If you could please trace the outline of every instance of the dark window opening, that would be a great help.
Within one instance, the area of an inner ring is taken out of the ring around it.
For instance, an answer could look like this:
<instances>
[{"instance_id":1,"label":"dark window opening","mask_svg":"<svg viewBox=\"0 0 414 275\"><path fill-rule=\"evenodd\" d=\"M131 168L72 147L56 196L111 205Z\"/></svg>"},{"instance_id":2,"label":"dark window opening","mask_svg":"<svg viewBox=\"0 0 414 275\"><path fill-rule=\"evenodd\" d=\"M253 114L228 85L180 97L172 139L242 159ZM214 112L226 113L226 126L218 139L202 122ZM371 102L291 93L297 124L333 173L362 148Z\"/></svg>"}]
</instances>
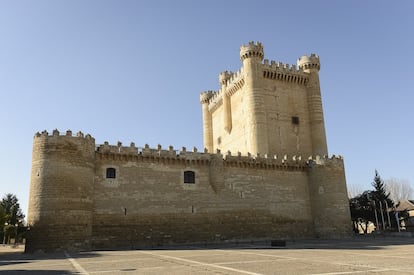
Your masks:
<instances>
[{"instance_id":1,"label":"dark window opening","mask_svg":"<svg viewBox=\"0 0 414 275\"><path fill-rule=\"evenodd\" d=\"M218 145L222 145L221 144L222 140L221 142L221 137L218 137L217 140Z\"/></svg>"},{"instance_id":2,"label":"dark window opening","mask_svg":"<svg viewBox=\"0 0 414 275\"><path fill-rule=\"evenodd\" d=\"M191 171L184 171L184 183L191 184L195 184L195 172Z\"/></svg>"},{"instance_id":3,"label":"dark window opening","mask_svg":"<svg viewBox=\"0 0 414 275\"><path fill-rule=\"evenodd\" d=\"M292 124L297 125L299 124L299 117L295 116L293 116L292 119Z\"/></svg>"},{"instance_id":4,"label":"dark window opening","mask_svg":"<svg viewBox=\"0 0 414 275\"><path fill-rule=\"evenodd\" d=\"M107 168L106 171L106 178L116 178L116 169L114 168Z\"/></svg>"}]
</instances>

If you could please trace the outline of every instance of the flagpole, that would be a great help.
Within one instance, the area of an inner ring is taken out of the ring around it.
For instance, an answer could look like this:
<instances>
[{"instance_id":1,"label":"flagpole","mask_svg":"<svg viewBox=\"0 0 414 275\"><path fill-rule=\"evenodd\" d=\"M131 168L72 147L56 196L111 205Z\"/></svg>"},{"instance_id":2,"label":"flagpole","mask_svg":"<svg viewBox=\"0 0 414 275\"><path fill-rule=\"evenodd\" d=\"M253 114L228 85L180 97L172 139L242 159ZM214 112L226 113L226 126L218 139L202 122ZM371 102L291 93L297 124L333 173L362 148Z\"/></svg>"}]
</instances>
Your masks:
<instances>
[{"instance_id":1,"label":"flagpole","mask_svg":"<svg viewBox=\"0 0 414 275\"><path fill-rule=\"evenodd\" d=\"M398 210L397 212L396 208L394 208L394 212L397 224L398 230L398 232L400 232L400 228L399 219Z\"/></svg>"},{"instance_id":2,"label":"flagpole","mask_svg":"<svg viewBox=\"0 0 414 275\"><path fill-rule=\"evenodd\" d=\"M391 228L391 224L389 210L387 201L385 201L387 214L389 227Z\"/></svg>"},{"instance_id":3,"label":"flagpole","mask_svg":"<svg viewBox=\"0 0 414 275\"><path fill-rule=\"evenodd\" d=\"M376 209L376 204L374 199L373 201L374 207L374 211L376 222L377 230L379 230L379 229L380 225L379 227L378 217Z\"/></svg>"},{"instance_id":4,"label":"flagpole","mask_svg":"<svg viewBox=\"0 0 414 275\"><path fill-rule=\"evenodd\" d=\"M385 224L383 211L382 207L382 203L383 202L379 201L381 214L382 222L383 229L385 232Z\"/></svg>"}]
</instances>

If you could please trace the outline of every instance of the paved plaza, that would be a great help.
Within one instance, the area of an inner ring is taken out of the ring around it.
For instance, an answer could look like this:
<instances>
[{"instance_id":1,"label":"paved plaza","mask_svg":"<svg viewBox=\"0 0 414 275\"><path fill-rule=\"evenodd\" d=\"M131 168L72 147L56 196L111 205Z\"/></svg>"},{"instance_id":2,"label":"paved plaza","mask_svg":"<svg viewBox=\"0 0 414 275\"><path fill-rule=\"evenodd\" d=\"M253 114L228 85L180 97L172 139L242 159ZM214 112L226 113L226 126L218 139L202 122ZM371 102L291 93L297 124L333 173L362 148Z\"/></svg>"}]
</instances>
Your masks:
<instances>
[{"instance_id":1,"label":"paved plaza","mask_svg":"<svg viewBox=\"0 0 414 275\"><path fill-rule=\"evenodd\" d=\"M96 251L76 253L32 254L23 254L23 247L13 248L6 246L0 247L0 274L325 274L414 274L414 238L404 238L362 237L349 240L335 241L326 241L316 240L287 242L286 247L273 247L266 243L256 243L234 244L211 246L183 246L172 248L131 250L119 251Z\"/></svg>"}]
</instances>

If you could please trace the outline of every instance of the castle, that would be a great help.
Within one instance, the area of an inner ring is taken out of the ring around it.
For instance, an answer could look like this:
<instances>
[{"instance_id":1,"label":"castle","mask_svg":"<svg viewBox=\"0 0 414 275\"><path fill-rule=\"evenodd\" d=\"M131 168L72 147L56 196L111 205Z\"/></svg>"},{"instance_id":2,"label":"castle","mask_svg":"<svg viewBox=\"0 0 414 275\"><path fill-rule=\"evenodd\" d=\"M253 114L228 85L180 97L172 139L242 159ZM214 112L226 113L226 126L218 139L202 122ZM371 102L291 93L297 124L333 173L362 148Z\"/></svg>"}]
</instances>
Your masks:
<instances>
[{"instance_id":1,"label":"castle","mask_svg":"<svg viewBox=\"0 0 414 275\"><path fill-rule=\"evenodd\" d=\"M343 160L338 156L328 156L319 80L320 61L317 55L302 56L295 66L263 60L264 52L261 43L250 42L240 48L242 67L237 73L225 71L219 75L220 87L218 91L202 92L201 98L205 150L164 148L136 147L133 142L129 146L104 144L96 145L93 137L80 132L74 135L69 131L62 135L59 131L36 133L34 138L28 219L30 230L26 246L28 252L38 251L109 249L191 243L209 243L231 241L308 238L337 238L348 236L351 228Z\"/></svg>"}]
</instances>

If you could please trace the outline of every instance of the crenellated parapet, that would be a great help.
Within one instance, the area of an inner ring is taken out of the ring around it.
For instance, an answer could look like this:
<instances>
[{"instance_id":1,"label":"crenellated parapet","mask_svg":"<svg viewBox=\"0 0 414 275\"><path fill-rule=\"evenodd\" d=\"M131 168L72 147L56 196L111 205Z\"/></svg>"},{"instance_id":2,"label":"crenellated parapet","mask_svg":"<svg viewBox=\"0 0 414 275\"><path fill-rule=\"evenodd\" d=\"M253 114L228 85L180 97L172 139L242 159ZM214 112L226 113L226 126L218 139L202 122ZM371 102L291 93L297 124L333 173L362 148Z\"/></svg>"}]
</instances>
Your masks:
<instances>
[{"instance_id":1,"label":"crenellated parapet","mask_svg":"<svg viewBox=\"0 0 414 275\"><path fill-rule=\"evenodd\" d=\"M308 74L303 71L303 69L299 68L295 65L285 64L281 62L271 61L265 59L262 67L263 69L263 77L269 79L288 82L291 83L295 83L301 85L306 85L308 81Z\"/></svg>"},{"instance_id":2,"label":"crenellated parapet","mask_svg":"<svg viewBox=\"0 0 414 275\"><path fill-rule=\"evenodd\" d=\"M210 100L213 96L215 92L213 91L205 91L200 94L200 103L202 104L209 103Z\"/></svg>"},{"instance_id":3,"label":"crenellated parapet","mask_svg":"<svg viewBox=\"0 0 414 275\"><path fill-rule=\"evenodd\" d=\"M322 165L320 166L327 165L336 165L343 166L343 157L340 155L334 155L330 156L330 157L325 155L323 156L316 155L316 156L308 158L307 163L309 167L312 167L316 165Z\"/></svg>"},{"instance_id":4,"label":"crenellated parapet","mask_svg":"<svg viewBox=\"0 0 414 275\"><path fill-rule=\"evenodd\" d=\"M305 170L306 166L306 162L302 161L302 157L294 156L290 157L286 155L280 157L276 155L271 156L265 155L256 155L254 156L249 153L243 156L240 152L236 155L232 155L231 152L227 152L225 159L225 166L251 168L260 169L283 170Z\"/></svg>"},{"instance_id":5,"label":"crenellated parapet","mask_svg":"<svg viewBox=\"0 0 414 275\"><path fill-rule=\"evenodd\" d=\"M219 79L221 87L220 91L205 91L200 94L200 103L203 104L208 103L209 109L211 111L222 104L223 94L230 96L242 88L244 84L243 73L243 68L234 73L226 71L219 74Z\"/></svg>"},{"instance_id":6,"label":"crenellated parapet","mask_svg":"<svg viewBox=\"0 0 414 275\"><path fill-rule=\"evenodd\" d=\"M313 69L319 71L320 69L320 61L319 56L315 54L311 54L310 56L304 55L300 57L297 61L297 66L298 64L299 69L305 70L309 70Z\"/></svg>"},{"instance_id":7,"label":"crenellated parapet","mask_svg":"<svg viewBox=\"0 0 414 275\"><path fill-rule=\"evenodd\" d=\"M226 86L227 84L227 83L233 75L233 72L229 71L224 71L219 74L219 81L221 85L222 86Z\"/></svg>"},{"instance_id":8,"label":"crenellated parapet","mask_svg":"<svg viewBox=\"0 0 414 275\"><path fill-rule=\"evenodd\" d=\"M331 165L336 164L343 165L343 160L341 156L316 156L286 155L254 155L249 153L243 156L240 152L234 154L228 150L223 156L219 149L214 153L209 153L205 151L201 152L194 146L190 151L185 146L177 150L171 145L164 149L160 144L155 148L151 148L147 143L142 147L137 147L132 141L130 146L122 146L121 141L115 145L111 145L107 142L104 143L96 147L96 154L98 158L103 159L123 160L132 161L152 161L156 162L163 161L182 163L188 162L195 164L206 165L210 163L212 156L219 156L223 161L223 166L236 167L247 167L260 169L289 170L304 170L312 167L316 165Z\"/></svg>"},{"instance_id":9,"label":"crenellated parapet","mask_svg":"<svg viewBox=\"0 0 414 275\"><path fill-rule=\"evenodd\" d=\"M62 134L56 129L54 130L53 130L52 134L50 134L45 130L41 132L37 132L34 136L34 138L38 138L57 137L74 137L83 139L88 140L94 141L94 138L89 134L84 135L84 133L80 131L75 134L74 136L71 130L67 130L64 134Z\"/></svg>"},{"instance_id":10,"label":"crenellated parapet","mask_svg":"<svg viewBox=\"0 0 414 275\"><path fill-rule=\"evenodd\" d=\"M262 60L264 56L264 52L262 44L259 42L255 42L251 41L246 45L242 45L240 48L240 57L241 61L243 61L248 58L257 58L260 60Z\"/></svg>"},{"instance_id":11,"label":"crenellated parapet","mask_svg":"<svg viewBox=\"0 0 414 275\"><path fill-rule=\"evenodd\" d=\"M75 135L70 129L62 133L55 129L50 133L45 130L41 132L37 132L34 136L34 140L33 142L35 150L47 152L47 150L52 149L53 151L70 152L74 153L79 150L84 155L92 155L95 147L95 139L89 134L85 134L79 130ZM70 146L67 144L73 144Z\"/></svg>"},{"instance_id":12,"label":"crenellated parapet","mask_svg":"<svg viewBox=\"0 0 414 275\"><path fill-rule=\"evenodd\" d=\"M207 164L210 160L210 154L199 152L194 146L190 152L185 146L180 149L175 149L171 145L164 150L160 144L155 148L150 148L149 144L145 144L144 147L136 147L133 142L128 146L122 146L122 142L118 142L117 145L111 145L107 142L96 147L96 156L100 159L106 159L130 161L146 161L176 163L183 163L190 162L193 164Z\"/></svg>"},{"instance_id":13,"label":"crenellated parapet","mask_svg":"<svg viewBox=\"0 0 414 275\"><path fill-rule=\"evenodd\" d=\"M229 150L224 157L224 166L250 167L250 168L282 170L302 170L309 169L317 165L323 166L324 165L343 165L343 160L342 156L338 156L332 155L331 157L325 156L312 156L306 157L299 155L287 156L289 155L281 155L283 156L274 155L270 156L266 154L264 155L253 155L249 153L247 155L243 155L239 152L234 156Z\"/></svg>"},{"instance_id":14,"label":"crenellated parapet","mask_svg":"<svg viewBox=\"0 0 414 275\"><path fill-rule=\"evenodd\" d=\"M241 69L231 75L231 77L227 80L225 93L230 96L232 95L243 87L244 83L244 79L243 76L244 76L243 72L243 68L241 68Z\"/></svg>"}]
</instances>

